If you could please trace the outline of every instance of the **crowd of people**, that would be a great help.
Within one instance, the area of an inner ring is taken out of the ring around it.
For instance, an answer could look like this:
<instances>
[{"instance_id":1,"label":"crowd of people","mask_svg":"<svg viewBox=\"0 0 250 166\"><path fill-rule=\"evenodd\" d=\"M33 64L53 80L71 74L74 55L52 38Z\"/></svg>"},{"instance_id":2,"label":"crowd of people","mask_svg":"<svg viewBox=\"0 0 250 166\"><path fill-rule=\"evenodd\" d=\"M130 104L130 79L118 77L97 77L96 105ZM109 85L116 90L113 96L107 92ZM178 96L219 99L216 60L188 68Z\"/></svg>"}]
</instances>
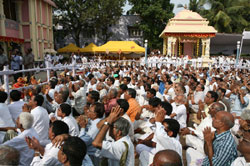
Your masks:
<instances>
[{"instance_id":1,"label":"crowd of people","mask_svg":"<svg viewBox=\"0 0 250 166\"><path fill-rule=\"evenodd\" d=\"M198 67L194 68L191 64L177 65L169 64L153 65L146 67L142 65L122 65L117 63L112 66L98 66L86 67L78 71L76 75L68 70L59 73L52 71L48 85L41 85L34 83L33 88L23 91L12 89L9 95L11 102L7 104L8 94L1 89L0 94L0 165L72 165L97 166L101 165L118 166L131 166L138 164L144 166L181 165L196 166L202 165L225 166L244 166L250 164L250 84L250 78L249 69L206 68Z\"/></svg>"}]
</instances>

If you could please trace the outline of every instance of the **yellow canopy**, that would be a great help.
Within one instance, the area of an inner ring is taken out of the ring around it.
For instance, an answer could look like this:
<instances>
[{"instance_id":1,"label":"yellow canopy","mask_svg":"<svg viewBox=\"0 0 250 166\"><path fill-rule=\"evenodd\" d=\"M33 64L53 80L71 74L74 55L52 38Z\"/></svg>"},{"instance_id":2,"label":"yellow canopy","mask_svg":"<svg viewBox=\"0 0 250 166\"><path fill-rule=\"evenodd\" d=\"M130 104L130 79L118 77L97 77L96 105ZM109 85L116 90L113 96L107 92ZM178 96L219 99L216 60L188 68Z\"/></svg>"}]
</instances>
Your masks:
<instances>
[{"instance_id":1,"label":"yellow canopy","mask_svg":"<svg viewBox=\"0 0 250 166\"><path fill-rule=\"evenodd\" d=\"M122 53L125 54L136 53L138 54L145 53L145 48L142 47L138 45L133 41L110 41L105 44L101 46L96 48L95 51L95 52L102 53L114 53L118 54Z\"/></svg>"},{"instance_id":2,"label":"yellow canopy","mask_svg":"<svg viewBox=\"0 0 250 166\"><path fill-rule=\"evenodd\" d=\"M71 43L70 44L64 47L57 50L57 52L61 53L72 52L77 52L81 49L75 45Z\"/></svg>"},{"instance_id":3,"label":"yellow canopy","mask_svg":"<svg viewBox=\"0 0 250 166\"><path fill-rule=\"evenodd\" d=\"M90 43L89 45L85 47L80 49L80 52L93 53L96 51L94 50L98 47L93 43Z\"/></svg>"}]
</instances>

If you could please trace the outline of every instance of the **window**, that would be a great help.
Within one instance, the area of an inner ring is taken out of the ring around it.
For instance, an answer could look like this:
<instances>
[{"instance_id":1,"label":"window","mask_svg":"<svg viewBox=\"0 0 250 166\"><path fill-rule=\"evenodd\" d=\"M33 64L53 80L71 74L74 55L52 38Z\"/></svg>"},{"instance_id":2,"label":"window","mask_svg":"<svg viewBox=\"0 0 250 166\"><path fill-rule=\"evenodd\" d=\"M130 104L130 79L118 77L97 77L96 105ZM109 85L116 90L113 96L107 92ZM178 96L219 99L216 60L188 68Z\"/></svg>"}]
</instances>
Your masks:
<instances>
[{"instance_id":1,"label":"window","mask_svg":"<svg viewBox=\"0 0 250 166\"><path fill-rule=\"evenodd\" d=\"M4 12L6 19L9 19L17 21L16 20L16 9L15 2L12 0L4 0L3 2L4 8Z\"/></svg>"},{"instance_id":2,"label":"window","mask_svg":"<svg viewBox=\"0 0 250 166\"><path fill-rule=\"evenodd\" d=\"M142 37L143 35L143 31L142 31L138 28L132 27L128 27L129 36L132 37Z\"/></svg>"}]
</instances>

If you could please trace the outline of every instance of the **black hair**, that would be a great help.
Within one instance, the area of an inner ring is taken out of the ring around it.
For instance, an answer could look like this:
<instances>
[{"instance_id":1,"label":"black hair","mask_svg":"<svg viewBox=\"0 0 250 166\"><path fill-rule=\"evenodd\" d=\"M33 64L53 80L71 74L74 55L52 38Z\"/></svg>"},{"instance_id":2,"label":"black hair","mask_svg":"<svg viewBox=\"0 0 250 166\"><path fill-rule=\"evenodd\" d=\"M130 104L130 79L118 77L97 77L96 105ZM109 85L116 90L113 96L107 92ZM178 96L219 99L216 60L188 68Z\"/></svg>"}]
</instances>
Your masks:
<instances>
[{"instance_id":1,"label":"black hair","mask_svg":"<svg viewBox=\"0 0 250 166\"><path fill-rule=\"evenodd\" d=\"M154 108L158 106L160 103L161 105L161 101L158 97L154 97L154 98L149 99L149 105L153 106Z\"/></svg>"},{"instance_id":2,"label":"black hair","mask_svg":"<svg viewBox=\"0 0 250 166\"><path fill-rule=\"evenodd\" d=\"M87 77L89 78L90 81L94 76L94 75L90 73Z\"/></svg>"},{"instance_id":3,"label":"black hair","mask_svg":"<svg viewBox=\"0 0 250 166\"><path fill-rule=\"evenodd\" d=\"M136 91L134 89L130 88L127 89L129 95L133 98L137 97L136 96Z\"/></svg>"},{"instance_id":4,"label":"black hair","mask_svg":"<svg viewBox=\"0 0 250 166\"><path fill-rule=\"evenodd\" d=\"M122 84L119 86L120 88L121 89L124 91L126 91L128 88L126 84Z\"/></svg>"},{"instance_id":5,"label":"black hair","mask_svg":"<svg viewBox=\"0 0 250 166\"><path fill-rule=\"evenodd\" d=\"M224 92L224 96L226 94L226 90L223 88L219 88L219 91L220 89L223 94Z\"/></svg>"},{"instance_id":6,"label":"black hair","mask_svg":"<svg viewBox=\"0 0 250 166\"><path fill-rule=\"evenodd\" d=\"M163 102L161 102L160 105L163 109L164 107L165 112L166 110L166 115L170 116L172 112L173 108L171 104L169 102L165 101Z\"/></svg>"},{"instance_id":7,"label":"black hair","mask_svg":"<svg viewBox=\"0 0 250 166\"><path fill-rule=\"evenodd\" d=\"M169 124L168 125L168 130L172 131L173 133L173 137L176 137L178 134L180 129L180 125L178 121L174 119L166 119L162 122L165 123Z\"/></svg>"},{"instance_id":8,"label":"black hair","mask_svg":"<svg viewBox=\"0 0 250 166\"><path fill-rule=\"evenodd\" d=\"M49 81L51 89L54 89L56 85L56 81L53 79Z\"/></svg>"},{"instance_id":9,"label":"black hair","mask_svg":"<svg viewBox=\"0 0 250 166\"><path fill-rule=\"evenodd\" d=\"M21 92L17 90L12 90L10 93L10 98L14 101L19 101L21 98Z\"/></svg>"},{"instance_id":10,"label":"black hair","mask_svg":"<svg viewBox=\"0 0 250 166\"><path fill-rule=\"evenodd\" d=\"M113 77L108 77L108 78L112 83L113 85L115 81L115 79Z\"/></svg>"},{"instance_id":11,"label":"black hair","mask_svg":"<svg viewBox=\"0 0 250 166\"><path fill-rule=\"evenodd\" d=\"M214 98L214 101L212 102L216 102L218 99L218 94L216 92L212 91L209 91L207 92L211 94L211 98Z\"/></svg>"},{"instance_id":12,"label":"black hair","mask_svg":"<svg viewBox=\"0 0 250 166\"><path fill-rule=\"evenodd\" d=\"M129 77L124 77L124 79L126 79L129 84L131 82L131 78Z\"/></svg>"},{"instance_id":13,"label":"black hair","mask_svg":"<svg viewBox=\"0 0 250 166\"><path fill-rule=\"evenodd\" d=\"M63 148L63 153L67 156L68 162L69 160L70 165L79 166L83 165L82 164L82 162L86 154L87 150L87 149L86 145L84 141L78 137L74 137L70 136L64 143L62 146Z\"/></svg>"},{"instance_id":14,"label":"black hair","mask_svg":"<svg viewBox=\"0 0 250 166\"><path fill-rule=\"evenodd\" d=\"M68 125L64 122L60 120L57 120L53 122L49 125L52 127L52 132L53 132L55 136L63 134L67 134L69 133L69 129Z\"/></svg>"},{"instance_id":15,"label":"black hair","mask_svg":"<svg viewBox=\"0 0 250 166\"><path fill-rule=\"evenodd\" d=\"M129 108L129 102L128 104L127 100L123 99L119 99L118 98L117 103L120 107L120 108L124 109L123 110L125 114Z\"/></svg>"},{"instance_id":16,"label":"black hair","mask_svg":"<svg viewBox=\"0 0 250 166\"><path fill-rule=\"evenodd\" d=\"M91 96L91 98L95 100L96 103L98 101L100 96L99 93L99 92L92 90L94 91L90 91L89 93Z\"/></svg>"},{"instance_id":17,"label":"black hair","mask_svg":"<svg viewBox=\"0 0 250 166\"><path fill-rule=\"evenodd\" d=\"M152 88L147 91L152 94L153 94L154 97L156 94L156 90Z\"/></svg>"},{"instance_id":18,"label":"black hair","mask_svg":"<svg viewBox=\"0 0 250 166\"><path fill-rule=\"evenodd\" d=\"M64 103L60 105L60 107L63 114L64 112L66 116L69 116L71 112L71 106L68 104Z\"/></svg>"},{"instance_id":19,"label":"black hair","mask_svg":"<svg viewBox=\"0 0 250 166\"><path fill-rule=\"evenodd\" d=\"M104 104L103 104L99 102L96 102L90 106L95 106L94 112L96 113L98 118L102 118L105 111Z\"/></svg>"},{"instance_id":20,"label":"black hair","mask_svg":"<svg viewBox=\"0 0 250 166\"><path fill-rule=\"evenodd\" d=\"M0 91L0 103L4 103L7 99L8 98L8 94L6 92Z\"/></svg>"},{"instance_id":21,"label":"black hair","mask_svg":"<svg viewBox=\"0 0 250 166\"><path fill-rule=\"evenodd\" d=\"M37 106L42 106L42 105L44 101L44 97L41 95L36 95L34 99L34 101L38 102L37 103Z\"/></svg>"}]
</instances>

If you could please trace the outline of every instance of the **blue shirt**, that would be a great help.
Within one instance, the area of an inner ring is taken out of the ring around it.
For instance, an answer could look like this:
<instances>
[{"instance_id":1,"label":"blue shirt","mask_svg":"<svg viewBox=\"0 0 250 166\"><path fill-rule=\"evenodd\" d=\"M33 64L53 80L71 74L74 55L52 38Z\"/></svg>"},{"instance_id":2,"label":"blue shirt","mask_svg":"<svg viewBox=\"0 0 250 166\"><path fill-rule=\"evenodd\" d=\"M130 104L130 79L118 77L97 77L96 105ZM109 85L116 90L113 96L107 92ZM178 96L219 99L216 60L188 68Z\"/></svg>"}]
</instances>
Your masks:
<instances>
[{"instance_id":1,"label":"blue shirt","mask_svg":"<svg viewBox=\"0 0 250 166\"><path fill-rule=\"evenodd\" d=\"M159 92L163 95L165 88L165 83L164 82L160 82L159 88Z\"/></svg>"},{"instance_id":2,"label":"blue shirt","mask_svg":"<svg viewBox=\"0 0 250 166\"><path fill-rule=\"evenodd\" d=\"M14 70L19 70L20 68L21 61L20 57L15 55L12 60L11 63L11 69Z\"/></svg>"},{"instance_id":3,"label":"blue shirt","mask_svg":"<svg viewBox=\"0 0 250 166\"><path fill-rule=\"evenodd\" d=\"M212 159L213 166L230 166L233 161L237 158L237 146L232 135L231 134L230 130L227 131L220 134L218 135L215 131L215 138L213 142L213 149L214 153ZM203 161L202 166L210 166L210 165L208 157L207 155Z\"/></svg>"},{"instance_id":4,"label":"blue shirt","mask_svg":"<svg viewBox=\"0 0 250 166\"><path fill-rule=\"evenodd\" d=\"M231 94L230 96L231 106L231 111L232 113L236 113L237 116L240 116L242 112L243 109L249 104L249 100L247 96L244 96L243 98L245 102L245 104L243 105L240 100L240 97L239 96L235 94Z\"/></svg>"}]
</instances>

